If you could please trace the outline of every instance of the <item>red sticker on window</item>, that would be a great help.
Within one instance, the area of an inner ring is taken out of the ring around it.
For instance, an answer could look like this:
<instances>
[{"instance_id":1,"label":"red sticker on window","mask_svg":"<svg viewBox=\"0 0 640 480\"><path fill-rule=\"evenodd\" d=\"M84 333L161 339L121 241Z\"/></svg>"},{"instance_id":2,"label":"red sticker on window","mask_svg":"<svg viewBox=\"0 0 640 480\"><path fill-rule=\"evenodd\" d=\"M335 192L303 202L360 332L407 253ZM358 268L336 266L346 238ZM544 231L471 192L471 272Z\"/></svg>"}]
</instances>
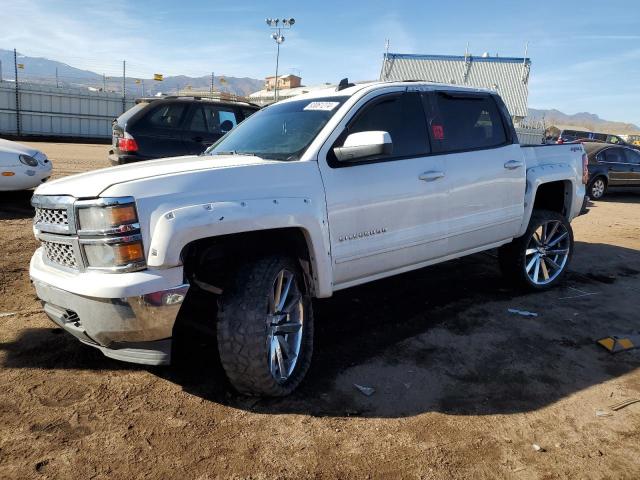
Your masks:
<instances>
[{"instance_id":1,"label":"red sticker on window","mask_svg":"<svg viewBox=\"0 0 640 480\"><path fill-rule=\"evenodd\" d=\"M434 124L432 126L432 132L434 139L439 140L443 140L444 138L444 131L442 125L438 125Z\"/></svg>"}]
</instances>

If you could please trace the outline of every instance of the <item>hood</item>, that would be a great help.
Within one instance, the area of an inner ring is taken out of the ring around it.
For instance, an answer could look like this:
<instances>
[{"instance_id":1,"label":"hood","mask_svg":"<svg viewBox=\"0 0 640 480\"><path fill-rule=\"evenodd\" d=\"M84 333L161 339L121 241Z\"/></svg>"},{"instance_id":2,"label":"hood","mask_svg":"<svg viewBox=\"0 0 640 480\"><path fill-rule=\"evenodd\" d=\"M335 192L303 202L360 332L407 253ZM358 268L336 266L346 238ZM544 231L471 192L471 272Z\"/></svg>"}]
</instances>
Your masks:
<instances>
[{"instance_id":1,"label":"hood","mask_svg":"<svg viewBox=\"0 0 640 480\"><path fill-rule=\"evenodd\" d=\"M0 153L6 153L18 155L23 154L29 155L34 157L40 152L36 149L19 143L3 139L0 139Z\"/></svg>"},{"instance_id":2,"label":"hood","mask_svg":"<svg viewBox=\"0 0 640 480\"><path fill-rule=\"evenodd\" d=\"M62 178L39 186L34 194L41 195L69 195L79 198L91 198L99 196L106 189L117 184L149 178L158 177L197 171L223 169L256 164L266 164L275 162L252 156L230 155L218 155L214 156L204 155L202 156L188 156L146 161L91 171Z\"/></svg>"}]
</instances>

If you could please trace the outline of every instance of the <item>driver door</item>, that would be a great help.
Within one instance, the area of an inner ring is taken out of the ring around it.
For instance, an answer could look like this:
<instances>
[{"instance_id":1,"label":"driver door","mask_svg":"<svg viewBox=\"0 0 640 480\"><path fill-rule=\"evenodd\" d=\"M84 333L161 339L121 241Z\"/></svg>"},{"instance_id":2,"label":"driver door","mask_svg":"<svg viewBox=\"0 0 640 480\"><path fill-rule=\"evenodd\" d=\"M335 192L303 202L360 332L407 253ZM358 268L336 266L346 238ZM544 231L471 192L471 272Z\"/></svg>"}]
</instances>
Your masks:
<instances>
[{"instance_id":1,"label":"driver door","mask_svg":"<svg viewBox=\"0 0 640 480\"><path fill-rule=\"evenodd\" d=\"M348 121L346 127L323 159L319 162L326 194L335 290L414 268L419 264L442 256L446 249L446 223L444 217L446 210L447 188L441 156L429 156L430 146L421 94L415 91L380 95L368 100ZM349 134L365 131L384 131L390 134L393 145L393 153L373 158L339 162L332 153L332 148L343 144Z\"/></svg>"}]
</instances>

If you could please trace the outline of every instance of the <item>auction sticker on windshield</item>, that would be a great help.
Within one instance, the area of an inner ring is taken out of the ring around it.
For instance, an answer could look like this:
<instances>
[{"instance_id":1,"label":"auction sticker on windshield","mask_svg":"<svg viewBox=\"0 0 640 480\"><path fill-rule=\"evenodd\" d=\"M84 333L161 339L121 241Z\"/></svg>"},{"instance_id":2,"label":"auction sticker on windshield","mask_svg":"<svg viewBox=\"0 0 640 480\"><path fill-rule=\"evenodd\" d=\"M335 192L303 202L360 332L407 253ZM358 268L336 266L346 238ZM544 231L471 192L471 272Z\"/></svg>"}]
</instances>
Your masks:
<instances>
[{"instance_id":1,"label":"auction sticker on windshield","mask_svg":"<svg viewBox=\"0 0 640 480\"><path fill-rule=\"evenodd\" d=\"M328 111L330 111L340 104L338 102L325 102L315 101L317 102L312 102L305 106L303 110Z\"/></svg>"}]
</instances>

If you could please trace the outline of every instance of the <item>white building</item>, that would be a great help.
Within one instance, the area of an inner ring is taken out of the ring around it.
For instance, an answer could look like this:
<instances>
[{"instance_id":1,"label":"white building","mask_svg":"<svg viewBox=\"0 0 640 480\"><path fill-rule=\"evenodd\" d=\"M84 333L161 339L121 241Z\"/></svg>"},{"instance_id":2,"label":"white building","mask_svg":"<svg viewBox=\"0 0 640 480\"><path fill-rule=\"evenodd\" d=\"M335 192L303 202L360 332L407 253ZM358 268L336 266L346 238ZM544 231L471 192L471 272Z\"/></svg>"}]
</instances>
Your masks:
<instances>
[{"instance_id":1,"label":"white building","mask_svg":"<svg viewBox=\"0 0 640 480\"><path fill-rule=\"evenodd\" d=\"M519 123L527 114L528 84L531 62L529 58L491 57L486 54L480 57L470 55L460 56L438 55L424 55L387 53L384 58L380 76L380 80L420 80L441 83L462 85L490 89L498 92L504 101L515 122Z\"/></svg>"}]
</instances>

